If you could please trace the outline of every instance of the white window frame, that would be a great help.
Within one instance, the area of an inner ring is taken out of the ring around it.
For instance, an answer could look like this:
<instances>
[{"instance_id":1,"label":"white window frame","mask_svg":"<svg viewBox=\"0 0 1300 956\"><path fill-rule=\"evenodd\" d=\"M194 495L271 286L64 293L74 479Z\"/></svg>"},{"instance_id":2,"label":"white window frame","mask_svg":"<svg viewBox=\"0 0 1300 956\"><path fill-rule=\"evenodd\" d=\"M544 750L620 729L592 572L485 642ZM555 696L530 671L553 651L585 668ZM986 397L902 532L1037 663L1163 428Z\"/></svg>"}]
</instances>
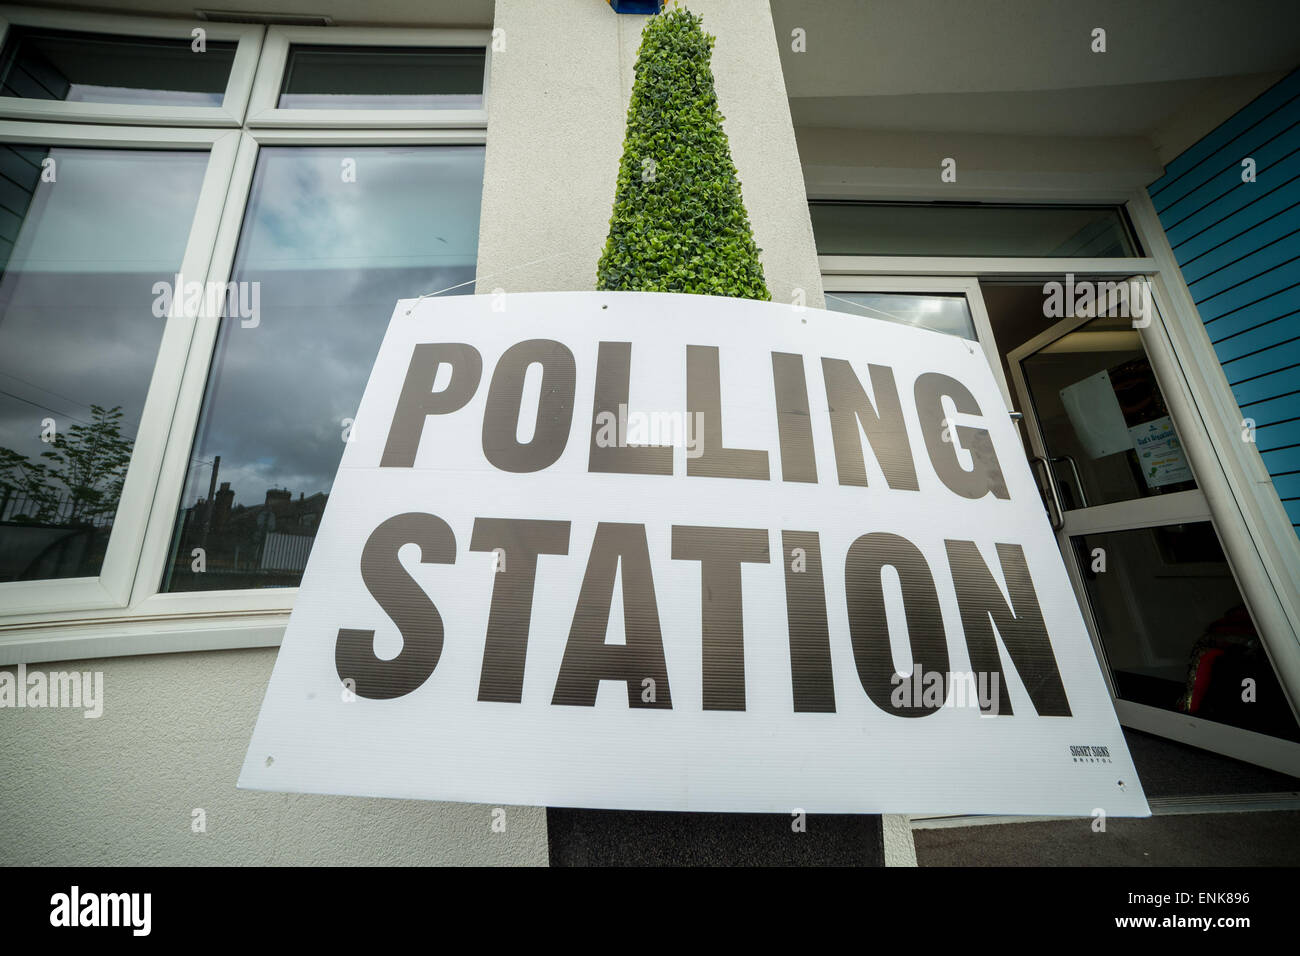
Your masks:
<instances>
[{"instance_id":1,"label":"white window frame","mask_svg":"<svg viewBox=\"0 0 1300 956\"><path fill-rule=\"evenodd\" d=\"M22 662L279 645L298 588L251 589L165 593L160 591L220 326L214 317L169 316L102 575L95 578L0 583L0 666ZM40 121L7 125L1 140L22 143L103 147L212 149L212 155L182 266L184 277L226 284L231 272L260 148L265 145L486 145L486 110L419 111L403 110L274 110L277 115L259 126L247 120L241 130L65 124L54 102L45 102ZM416 30L311 28L272 28L287 43L419 46L484 46L490 62L489 30ZM73 15L78 30L141 35L135 18ZM114 121L131 125L169 112L160 107L131 107L131 118ZM283 55L274 53L279 65L266 68L278 96ZM432 112L451 114L432 126L420 118Z\"/></svg>"},{"instance_id":2,"label":"white window frame","mask_svg":"<svg viewBox=\"0 0 1300 956\"><path fill-rule=\"evenodd\" d=\"M837 292L871 292L909 294L961 295L965 297L972 319L977 338L973 345L979 345L985 353L1008 411L1013 409L1010 392L996 347L978 279L972 276L953 276L853 275L823 274L823 291L829 299Z\"/></svg>"},{"instance_id":3,"label":"white window frame","mask_svg":"<svg viewBox=\"0 0 1300 956\"><path fill-rule=\"evenodd\" d=\"M159 590L168 557L219 330L218 319L199 319L189 353L159 484L157 502L150 519L132 601L132 613L147 618L163 615L203 616L226 613L237 607L240 612L290 612L297 594L297 588L242 589L221 591L163 592ZM364 131L334 130L326 137L305 130L249 130L243 134L234 168L228 201L217 236L210 277L214 282L229 282L260 148L264 145L356 145L360 147L390 145L485 145L486 130L376 130ZM432 290L413 290L413 294Z\"/></svg>"},{"instance_id":4,"label":"white window frame","mask_svg":"<svg viewBox=\"0 0 1300 956\"><path fill-rule=\"evenodd\" d=\"M54 606L61 611L83 611L125 607L128 602L144 535L144 523L153 505L157 476L180 382L180 370L189 349L193 321L177 314L158 320L165 323L123 489L101 572L99 576L0 583L0 624L18 615L39 615ZM7 123L2 139L16 144L113 149L192 150L209 152L209 158L181 264L183 275L205 276L233 165L239 133L221 130L91 126L41 123ZM144 289L140 291L142 312L148 305Z\"/></svg>"},{"instance_id":5,"label":"white window frame","mask_svg":"<svg viewBox=\"0 0 1300 956\"><path fill-rule=\"evenodd\" d=\"M376 127L423 129L467 128L486 127L488 83L491 65L491 36L490 31L378 28L273 27L268 30L254 85L248 115L249 127L309 127L327 129L356 129ZM459 47L484 49L485 59L482 93L484 106L479 109L321 109L281 108L277 106L290 50L293 45L324 46L373 46L377 48Z\"/></svg>"},{"instance_id":6,"label":"white window frame","mask_svg":"<svg viewBox=\"0 0 1300 956\"><path fill-rule=\"evenodd\" d=\"M236 127L243 121L253 84L254 72L259 58L264 30L263 26L83 13L0 6L0 46L6 38L10 26L39 28L131 37L168 38L192 42L194 29L204 29L206 41L238 43L221 106L217 107L169 106L72 102L0 97L0 117L35 120L86 123Z\"/></svg>"}]
</instances>

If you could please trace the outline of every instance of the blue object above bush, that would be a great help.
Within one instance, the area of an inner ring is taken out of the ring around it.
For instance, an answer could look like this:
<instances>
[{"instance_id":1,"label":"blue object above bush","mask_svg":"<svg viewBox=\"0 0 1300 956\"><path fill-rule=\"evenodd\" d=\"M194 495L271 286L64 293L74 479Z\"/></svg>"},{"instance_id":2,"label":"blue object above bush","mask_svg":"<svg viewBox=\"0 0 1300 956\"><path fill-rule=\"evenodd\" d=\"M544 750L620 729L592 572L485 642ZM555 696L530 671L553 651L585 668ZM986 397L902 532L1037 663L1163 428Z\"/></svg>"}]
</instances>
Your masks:
<instances>
[{"instance_id":1,"label":"blue object above bush","mask_svg":"<svg viewBox=\"0 0 1300 956\"><path fill-rule=\"evenodd\" d=\"M625 14L634 14L651 15L659 13L662 5L662 0L607 0L616 13Z\"/></svg>"}]
</instances>

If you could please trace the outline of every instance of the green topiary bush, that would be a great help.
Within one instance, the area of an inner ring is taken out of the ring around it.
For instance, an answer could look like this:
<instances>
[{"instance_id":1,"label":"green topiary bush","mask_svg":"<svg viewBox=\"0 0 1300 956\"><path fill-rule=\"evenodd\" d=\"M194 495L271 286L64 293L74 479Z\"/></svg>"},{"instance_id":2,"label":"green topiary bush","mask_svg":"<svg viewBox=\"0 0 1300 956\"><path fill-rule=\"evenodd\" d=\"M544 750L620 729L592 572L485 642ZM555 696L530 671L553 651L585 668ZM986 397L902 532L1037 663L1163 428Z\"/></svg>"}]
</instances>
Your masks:
<instances>
[{"instance_id":1,"label":"green topiary bush","mask_svg":"<svg viewBox=\"0 0 1300 956\"><path fill-rule=\"evenodd\" d=\"M650 18L643 32L637 60L609 236L598 266L597 290L676 292L771 300L744 205L718 106L710 64L714 37L703 33L701 18L681 8Z\"/></svg>"}]
</instances>

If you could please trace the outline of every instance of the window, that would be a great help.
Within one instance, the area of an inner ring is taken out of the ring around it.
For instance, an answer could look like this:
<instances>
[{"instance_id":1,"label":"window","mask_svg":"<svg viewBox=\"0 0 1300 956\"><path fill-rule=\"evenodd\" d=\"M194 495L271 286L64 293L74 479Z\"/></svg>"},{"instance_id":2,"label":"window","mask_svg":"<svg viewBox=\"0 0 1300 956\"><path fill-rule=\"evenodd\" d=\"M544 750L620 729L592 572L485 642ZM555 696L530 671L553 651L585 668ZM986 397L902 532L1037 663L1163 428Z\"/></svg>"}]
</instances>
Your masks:
<instances>
[{"instance_id":1,"label":"window","mask_svg":"<svg viewBox=\"0 0 1300 956\"><path fill-rule=\"evenodd\" d=\"M485 137L486 32L265 27L4 8L0 66L0 237L0 628L0 658L38 654L44 640L119 634L134 651L268 643L290 608L370 366L397 299L431 293L468 295L474 288ZM271 102L254 105L253 87L264 82Z\"/></svg>"},{"instance_id":2,"label":"window","mask_svg":"<svg viewBox=\"0 0 1300 956\"><path fill-rule=\"evenodd\" d=\"M7 7L0 11L0 116L41 121L237 127L242 121L252 86L264 30L261 26L221 23L188 23L183 21Z\"/></svg>"},{"instance_id":3,"label":"window","mask_svg":"<svg viewBox=\"0 0 1300 956\"><path fill-rule=\"evenodd\" d=\"M1008 408L1011 409L1010 393L989 325L989 320L978 280L972 277L829 274L822 276L827 310L844 313L846 321L871 322L890 322L922 328L967 341L969 349L977 346L983 349Z\"/></svg>"},{"instance_id":4,"label":"window","mask_svg":"<svg viewBox=\"0 0 1300 956\"><path fill-rule=\"evenodd\" d=\"M377 49L365 47L294 46L290 48L277 107L315 109L481 109L486 52L478 49Z\"/></svg>"},{"instance_id":5,"label":"window","mask_svg":"<svg viewBox=\"0 0 1300 956\"><path fill-rule=\"evenodd\" d=\"M150 289L159 281L169 282L181 266L208 160L207 153L46 147L0 146L1 259L0 288L0 581L96 576L101 571L166 318L152 314ZM141 183L150 184L150 202L138 201Z\"/></svg>"},{"instance_id":6,"label":"window","mask_svg":"<svg viewBox=\"0 0 1300 956\"><path fill-rule=\"evenodd\" d=\"M377 124L406 128L478 128L486 125L485 109L489 58L487 32L470 31L415 30L393 29L352 30L288 27L269 31L257 73L248 116L249 126L361 128Z\"/></svg>"},{"instance_id":7,"label":"window","mask_svg":"<svg viewBox=\"0 0 1300 956\"><path fill-rule=\"evenodd\" d=\"M825 294L828 310L844 312L869 318L927 329L972 340L977 340L974 322L965 296L957 294L937 295L920 295L911 293L855 292L829 292Z\"/></svg>"},{"instance_id":8,"label":"window","mask_svg":"<svg viewBox=\"0 0 1300 956\"><path fill-rule=\"evenodd\" d=\"M74 32L18 28L11 30L0 58L0 92L5 96L77 102L164 106L221 106L234 60L236 44L231 42L205 42L202 54L194 51L191 38L106 37Z\"/></svg>"},{"instance_id":9,"label":"window","mask_svg":"<svg viewBox=\"0 0 1300 956\"><path fill-rule=\"evenodd\" d=\"M1090 507L1186 491L1196 487L1183 447L1137 329L1127 317L1098 317L1022 360L1021 367L1050 461L1065 464L1059 479L1060 491L1066 508Z\"/></svg>"},{"instance_id":10,"label":"window","mask_svg":"<svg viewBox=\"0 0 1300 956\"><path fill-rule=\"evenodd\" d=\"M369 147L266 147L260 153L232 278L253 314L221 325L164 589L174 591L297 586L372 364L397 299L447 289L451 295L473 292L484 150L473 146ZM192 555L201 547L206 558L197 572Z\"/></svg>"},{"instance_id":11,"label":"window","mask_svg":"<svg viewBox=\"0 0 1300 956\"><path fill-rule=\"evenodd\" d=\"M1070 539L1086 570L1098 548L1108 557L1107 573L1083 572L1085 589L1119 698L1164 710L1299 742L1300 731L1211 522L1203 521L1084 534ZM1257 696L1242 694L1247 681L1257 690Z\"/></svg>"},{"instance_id":12,"label":"window","mask_svg":"<svg viewBox=\"0 0 1300 956\"><path fill-rule=\"evenodd\" d=\"M1130 257L1140 255L1120 209L1108 206L1048 206L933 203L811 202L809 206L818 254L822 255L885 256L934 256L1092 258Z\"/></svg>"}]
</instances>

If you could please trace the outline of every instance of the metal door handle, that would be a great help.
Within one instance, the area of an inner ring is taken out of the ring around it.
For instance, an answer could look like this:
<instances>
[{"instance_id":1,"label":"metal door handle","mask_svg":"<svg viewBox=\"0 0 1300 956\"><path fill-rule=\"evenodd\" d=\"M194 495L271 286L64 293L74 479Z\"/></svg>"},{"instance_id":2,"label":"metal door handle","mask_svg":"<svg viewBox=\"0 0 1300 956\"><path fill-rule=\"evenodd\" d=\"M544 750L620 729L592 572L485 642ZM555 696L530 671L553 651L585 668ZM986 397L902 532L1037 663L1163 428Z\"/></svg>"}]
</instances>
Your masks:
<instances>
[{"instance_id":1,"label":"metal door handle","mask_svg":"<svg viewBox=\"0 0 1300 956\"><path fill-rule=\"evenodd\" d=\"M1048 510L1049 519L1053 530L1059 532L1064 526L1064 518L1061 500L1051 462L1043 456L1035 455L1030 458L1031 463L1042 465L1042 469L1045 473L1048 490L1048 502L1050 506Z\"/></svg>"},{"instance_id":2,"label":"metal door handle","mask_svg":"<svg viewBox=\"0 0 1300 956\"><path fill-rule=\"evenodd\" d=\"M1087 497L1075 459L1069 455L1063 455L1049 459L1052 463L1059 462L1064 462L1069 465L1079 497L1081 507L1089 507Z\"/></svg>"}]
</instances>

